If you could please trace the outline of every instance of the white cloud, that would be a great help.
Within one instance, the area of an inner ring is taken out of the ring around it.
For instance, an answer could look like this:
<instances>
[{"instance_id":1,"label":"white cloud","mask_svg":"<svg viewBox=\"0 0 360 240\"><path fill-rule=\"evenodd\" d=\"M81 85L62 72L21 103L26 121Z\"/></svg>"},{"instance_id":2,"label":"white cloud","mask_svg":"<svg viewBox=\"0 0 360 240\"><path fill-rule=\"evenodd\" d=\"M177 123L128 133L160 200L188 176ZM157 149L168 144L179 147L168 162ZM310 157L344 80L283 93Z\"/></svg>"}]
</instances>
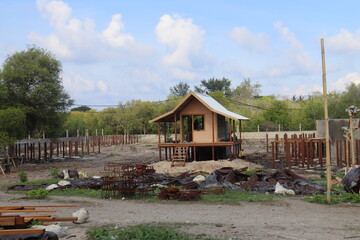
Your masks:
<instances>
[{"instance_id":1,"label":"white cloud","mask_svg":"<svg viewBox=\"0 0 360 240\"><path fill-rule=\"evenodd\" d=\"M125 34L121 32L124 28L124 24L121 21L121 15L119 14L115 14L117 15L113 15L112 19L107 28L102 33L106 41L111 45L115 47L122 47L126 45L128 43L132 43L134 42L134 38L129 34Z\"/></svg>"},{"instance_id":2,"label":"white cloud","mask_svg":"<svg viewBox=\"0 0 360 240\"><path fill-rule=\"evenodd\" d=\"M315 84L310 87L307 85L303 84L294 89L292 89L288 87L283 87L279 88L279 91L281 95L287 97L287 98L291 98L293 96L305 96L310 94L314 92L322 92L322 86L317 85Z\"/></svg>"},{"instance_id":3,"label":"white cloud","mask_svg":"<svg viewBox=\"0 0 360 240\"><path fill-rule=\"evenodd\" d=\"M95 90L95 86L94 81L83 77L79 74L77 73L70 73L63 77L63 82L65 89L73 93L80 92L91 92Z\"/></svg>"},{"instance_id":4,"label":"white cloud","mask_svg":"<svg viewBox=\"0 0 360 240\"><path fill-rule=\"evenodd\" d=\"M342 91L346 89L346 86L350 85L351 83L360 84L360 74L357 72L350 72L352 73L348 73L345 77L340 78L333 83L330 84L331 89L337 91Z\"/></svg>"},{"instance_id":5,"label":"white cloud","mask_svg":"<svg viewBox=\"0 0 360 240\"><path fill-rule=\"evenodd\" d=\"M326 44L329 49L337 53L344 54L344 53L349 54L358 54L360 51L360 29L356 30L354 34L345 29L342 29L339 33L339 34L332 36L326 39Z\"/></svg>"},{"instance_id":6,"label":"white cloud","mask_svg":"<svg viewBox=\"0 0 360 240\"><path fill-rule=\"evenodd\" d=\"M72 10L67 4L62 1L41 0L37 0L37 6L39 10L45 17L49 19L50 24L53 28L53 32L47 35L43 35L33 32L28 35L29 40L38 45L45 48L54 53L63 60L83 62L88 62L100 60L104 60L124 58L137 61L142 60L144 55L148 55L151 50L150 47L137 43L131 34L124 33L124 26L120 14L113 15L111 20L106 28L101 32L96 32L94 20L90 19L81 20L72 16Z\"/></svg>"},{"instance_id":7,"label":"white cloud","mask_svg":"<svg viewBox=\"0 0 360 240\"><path fill-rule=\"evenodd\" d=\"M203 39L204 31L194 24L193 23L192 19L185 19L180 17L176 15L172 16L166 14L161 17L159 22L155 29L157 36L158 41L162 44L166 45L169 53L163 59L164 63L171 66L181 67L189 69L193 67L193 61L195 58L197 62L200 59L205 60L204 58L208 57L208 54L204 51L203 46Z\"/></svg>"},{"instance_id":8,"label":"white cloud","mask_svg":"<svg viewBox=\"0 0 360 240\"><path fill-rule=\"evenodd\" d=\"M319 68L313 61L311 57L308 52L304 50L304 46L296 37L294 33L289 30L289 28L283 27L283 22L277 22L273 25L278 32L282 40L287 42L291 45L287 50L286 54L287 54L285 63L287 64L288 74L297 74L304 75L313 73L317 72Z\"/></svg>"},{"instance_id":9,"label":"white cloud","mask_svg":"<svg viewBox=\"0 0 360 240\"><path fill-rule=\"evenodd\" d=\"M103 81L98 81L96 84L97 88L102 92L104 93L108 91L108 87L106 83Z\"/></svg>"},{"instance_id":10,"label":"white cloud","mask_svg":"<svg viewBox=\"0 0 360 240\"><path fill-rule=\"evenodd\" d=\"M237 42L241 47L247 48L254 51L263 52L267 50L268 48L268 40L269 36L265 33L252 33L251 31L244 27L237 27L239 28L234 28L229 34L230 38Z\"/></svg>"}]
</instances>

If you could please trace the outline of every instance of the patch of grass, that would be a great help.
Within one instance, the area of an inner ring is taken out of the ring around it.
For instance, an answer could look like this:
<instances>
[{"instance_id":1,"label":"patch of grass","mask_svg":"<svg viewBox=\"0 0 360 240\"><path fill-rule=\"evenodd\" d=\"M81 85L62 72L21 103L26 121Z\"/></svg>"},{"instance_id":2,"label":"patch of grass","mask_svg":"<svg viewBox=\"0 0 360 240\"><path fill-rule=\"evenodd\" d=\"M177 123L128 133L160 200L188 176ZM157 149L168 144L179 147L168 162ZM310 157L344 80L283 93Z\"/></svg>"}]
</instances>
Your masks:
<instances>
[{"instance_id":1,"label":"patch of grass","mask_svg":"<svg viewBox=\"0 0 360 240\"><path fill-rule=\"evenodd\" d=\"M136 152L137 152L137 150L135 146L131 145L129 146L131 151Z\"/></svg>"},{"instance_id":2,"label":"patch of grass","mask_svg":"<svg viewBox=\"0 0 360 240\"><path fill-rule=\"evenodd\" d=\"M329 202L327 202L327 198L326 194L315 194L311 196L305 197L304 200L308 202L314 203L327 204L332 204L351 203L360 203L360 196L359 194L343 193L342 194L332 195L331 196L331 201Z\"/></svg>"},{"instance_id":3,"label":"patch of grass","mask_svg":"<svg viewBox=\"0 0 360 240\"><path fill-rule=\"evenodd\" d=\"M211 240L217 240L214 238L206 238L199 236L190 235L178 232L171 228L167 227L156 226L146 225L142 225L132 226L124 228L120 228L115 225L102 226L104 227L94 228L86 232L87 237L91 240L144 240L169 240L167 239L176 240L191 240L196 239Z\"/></svg>"},{"instance_id":4,"label":"patch of grass","mask_svg":"<svg viewBox=\"0 0 360 240\"><path fill-rule=\"evenodd\" d=\"M46 189L42 188L34 190L31 190L27 192L27 196L31 199L46 199L48 195L48 191Z\"/></svg>"},{"instance_id":5,"label":"patch of grass","mask_svg":"<svg viewBox=\"0 0 360 240\"><path fill-rule=\"evenodd\" d=\"M101 190L89 189L70 188L65 188L67 189L56 189L49 192L49 196L77 196L84 197L97 198L101 198Z\"/></svg>"},{"instance_id":6,"label":"patch of grass","mask_svg":"<svg viewBox=\"0 0 360 240\"><path fill-rule=\"evenodd\" d=\"M3 185L2 188L6 188L16 185L34 185L51 184L56 183L60 180L58 179L48 179L44 180L31 181L23 182L19 182L11 184Z\"/></svg>"},{"instance_id":7,"label":"patch of grass","mask_svg":"<svg viewBox=\"0 0 360 240\"><path fill-rule=\"evenodd\" d=\"M59 174L61 171L61 169L59 168L55 168L51 167L49 170L50 174L51 177L55 179L59 179Z\"/></svg>"},{"instance_id":8,"label":"patch of grass","mask_svg":"<svg viewBox=\"0 0 360 240\"><path fill-rule=\"evenodd\" d=\"M249 202L269 202L274 201L275 196L274 195L270 195L260 194L248 192L242 192L227 190L222 194L204 194L202 195L202 199L200 201L204 202L217 203L230 203Z\"/></svg>"},{"instance_id":9,"label":"patch of grass","mask_svg":"<svg viewBox=\"0 0 360 240\"><path fill-rule=\"evenodd\" d=\"M109 158L107 157L112 157L121 156L121 154L115 153L109 153L111 154L107 154L106 157Z\"/></svg>"}]
</instances>

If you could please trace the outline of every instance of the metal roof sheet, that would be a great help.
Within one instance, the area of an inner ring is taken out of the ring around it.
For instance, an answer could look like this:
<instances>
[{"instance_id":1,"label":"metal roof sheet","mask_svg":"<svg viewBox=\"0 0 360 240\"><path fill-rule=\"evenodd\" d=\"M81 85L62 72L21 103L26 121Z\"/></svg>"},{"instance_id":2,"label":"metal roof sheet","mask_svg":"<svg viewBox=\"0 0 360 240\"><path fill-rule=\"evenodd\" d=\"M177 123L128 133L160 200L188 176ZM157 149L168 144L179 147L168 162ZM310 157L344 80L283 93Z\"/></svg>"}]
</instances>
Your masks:
<instances>
[{"instance_id":1,"label":"metal roof sheet","mask_svg":"<svg viewBox=\"0 0 360 240\"><path fill-rule=\"evenodd\" d=\"M249 118L242 116L236 113L232 112L228 110L213 98L211 96L197 93L192 93L201 99L208 107L209 108L213 111L224 115L230 117L234 119L243 120L250 120Z\"/></svg>"}]
</instances>

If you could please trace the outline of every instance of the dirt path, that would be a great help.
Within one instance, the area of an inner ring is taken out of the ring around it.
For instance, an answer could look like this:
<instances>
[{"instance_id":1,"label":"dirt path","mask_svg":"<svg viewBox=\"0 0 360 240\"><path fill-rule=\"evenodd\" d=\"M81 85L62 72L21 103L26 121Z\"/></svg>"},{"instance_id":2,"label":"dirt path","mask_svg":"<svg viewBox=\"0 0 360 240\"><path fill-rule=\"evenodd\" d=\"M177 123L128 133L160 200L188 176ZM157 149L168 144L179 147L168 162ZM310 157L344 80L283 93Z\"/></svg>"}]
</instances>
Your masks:
<instances>
[{"instance_id":1,"label":"dirt path","mask_svg":"<svg viewBox=\"0 0 360 240\"><path fill-rule=\"evenodd\" d=\"M284 198L272 203L241 203L234 205L191 203L165 202L153 203L130 200L106 200L75 197L51 197L45 204L71 204L76 203L90 211L90 222L80 225L70 223L62 224L69 227L68 234L77 236L70 239L85 239L85 231L94 226L112 223L120 226L133 225L144 223L175 223L181 226L182 231L227 239L267 239L271 240L280 239L287 239L308 240L313 239L326 240L351 239L360 239L360 217L358 213L358 206L351 205L335 206L330 206L307 203L298 198ZM14 195L8 195L1 192L0 199L3 205L42 205L45 201L35 200L14 199ZM69 216L75 209L62 208L57 211L57 216Z\"/></svg>"}]
</instances>

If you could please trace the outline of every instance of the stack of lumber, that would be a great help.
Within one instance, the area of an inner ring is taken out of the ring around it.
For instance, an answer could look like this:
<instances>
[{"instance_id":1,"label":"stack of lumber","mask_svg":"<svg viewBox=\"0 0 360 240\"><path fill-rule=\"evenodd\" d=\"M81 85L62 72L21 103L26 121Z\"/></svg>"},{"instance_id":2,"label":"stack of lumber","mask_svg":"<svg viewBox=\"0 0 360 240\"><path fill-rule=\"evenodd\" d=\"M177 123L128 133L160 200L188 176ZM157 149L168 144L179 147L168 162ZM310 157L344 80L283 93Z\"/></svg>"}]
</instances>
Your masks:
<instances>
[{"instance_id":1,"label":"stack of lumber","mask_svg":"<svg viewBox=\"0 0 360 240\"><path fill-rule=\"evenodd\" d=\"M56 212L56 210L51 209L47 209L47 208L75 207L79 207L76 205L55 205L51 206L8 206L4 207L0 206L0 235L7 235L30 234L39 234L44 233L44 229L33 229L28 226L34 221L38 221L42 223L42 225L48 225L53 224L57 222L70 221L75 221L78 219L75 217L53 217L47 214ZM34 215L32 214L44 213L47 215ZM46 209L39 209L40 208L46 208ZM21 214L27 214L25 215L19 215Z\"/></svg>"}]
</instances>

